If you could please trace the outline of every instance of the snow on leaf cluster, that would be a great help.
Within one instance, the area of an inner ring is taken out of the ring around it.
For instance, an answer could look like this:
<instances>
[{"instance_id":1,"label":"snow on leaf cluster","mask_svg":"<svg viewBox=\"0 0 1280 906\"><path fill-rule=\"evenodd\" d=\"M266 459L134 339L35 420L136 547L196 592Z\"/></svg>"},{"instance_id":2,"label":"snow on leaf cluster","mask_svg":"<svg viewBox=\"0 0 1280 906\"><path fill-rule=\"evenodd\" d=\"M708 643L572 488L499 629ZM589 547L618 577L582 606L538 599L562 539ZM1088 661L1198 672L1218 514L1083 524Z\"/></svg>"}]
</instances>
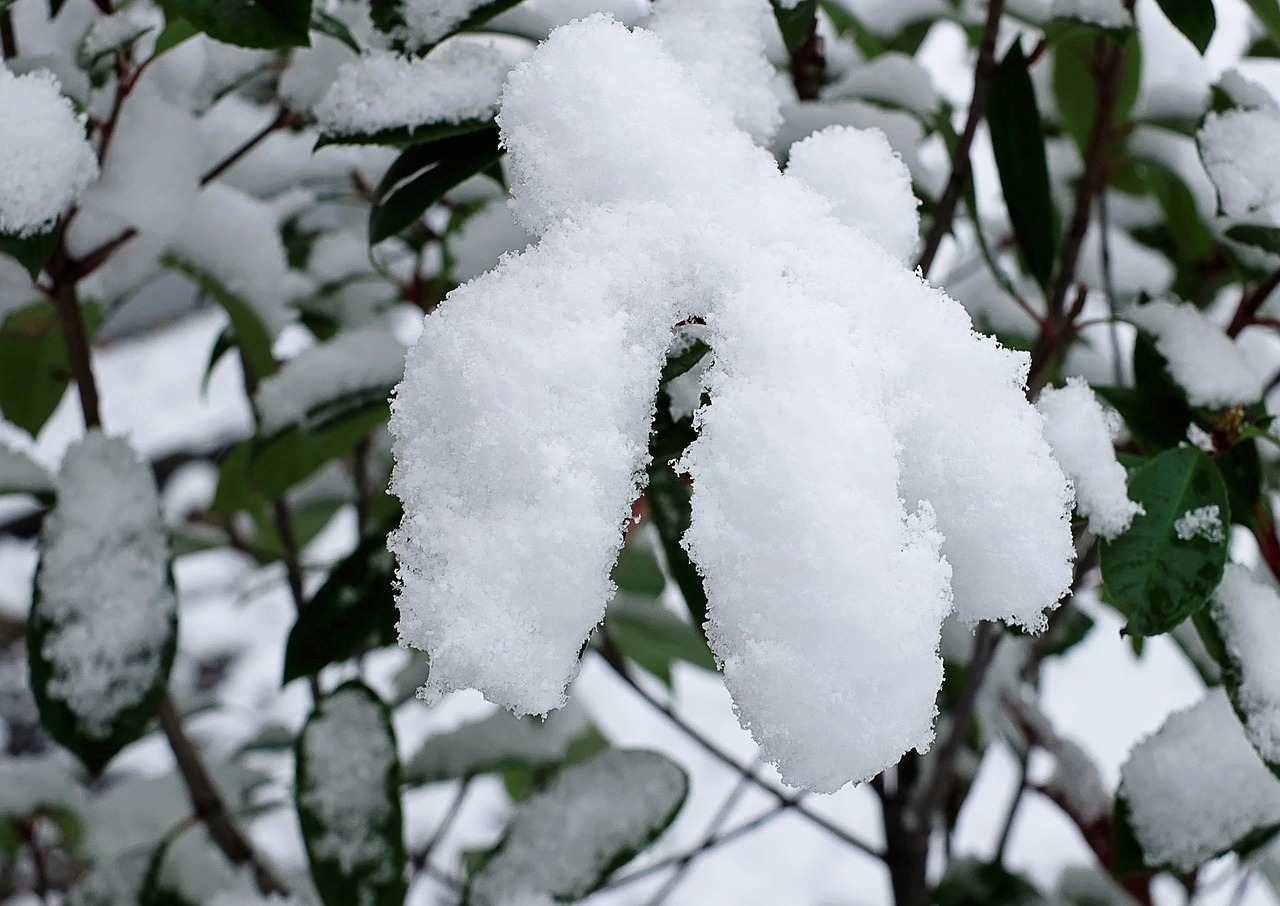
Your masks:
<instances>
[{"instance_id":1,"label":"snow on leaf cluster","mask_svg":"<svg viewBox=\"0 0 1280 906\"><path fill-rule=\"evenodd\" d=\"M394 489L406 512L390 543L399 560L400 638L431 653L427 695L473 686L517 713L544 713L562 705L584 643L614 590L608 575L645 466L655 391L675 324L702 318L715 359L704 378L712 403L696 415L700 435L680 466L693 477L693 524L683 541L703 573L710 602L707 629L741 719L789 783L825 791L873 775L910 748L929 746L942 665L937 653L942 619L954 608L966 621L1003 618L1036 630L1071 580L1070 487L1044 439L1041 418L1023 396L1028 358L975 333L964 309L902 266L917 225L906 172L880 135L844 130L824 134L797 160L798 175L785 175L751 136L763 120L744 119L726 86L743 73L686 67L679 41L596 16L561 28L509 77L498 114L513 183L512 209L538 243L455 291L425 323L393 405ZM879 185L834 178L829 163L842 153L850 171L893 176ZM716 45L719 22L735 34L757 14L706 20L702 45Z\"/></svg>"}]
</instances>

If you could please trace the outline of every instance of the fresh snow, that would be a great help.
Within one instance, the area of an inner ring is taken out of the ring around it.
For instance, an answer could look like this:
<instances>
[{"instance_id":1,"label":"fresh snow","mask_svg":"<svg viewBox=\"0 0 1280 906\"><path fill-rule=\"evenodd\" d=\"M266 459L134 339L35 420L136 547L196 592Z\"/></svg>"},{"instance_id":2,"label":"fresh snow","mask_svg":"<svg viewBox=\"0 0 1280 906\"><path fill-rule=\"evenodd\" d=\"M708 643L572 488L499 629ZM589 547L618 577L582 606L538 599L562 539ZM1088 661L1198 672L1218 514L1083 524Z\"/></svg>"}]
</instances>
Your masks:
<instances>
[{"instance_id":1,"label":"fresh snow","mask_svg":"<svg viewBox=\"0 0 1280 906\"><path fill-rule=\"evenodd\" d=\"M293 425L305 425L329 404L338 404L345 398L354 395L371 398L375 394L386 396L403 374L404 348L385 327L375 326L340 333L335 339L305 351L262 382L255 399L262 421L261 428L264 434L273 434Z\"/></svg>"},{"instance_id":2,"label":"fresh snow","mask_svg":"<svg viewBox=\"0 0 1280 906\"><path fill-rule=\"evenodd\" d=\"M1072 19L1093 24L1103 28L1121 30L1133 27L1135 21L1119 0L1053 0L1049 12L1049 17Z\"/></svg>"},{"instance_id":3,"label":"fresh snow","mask_svg":"<svg viewBox=\"0 0 1280 906\"><path fill-rule=\"evenodd\" d=\"M1249 743L1223 689L1212 689L1198 704L1170 716L1161 728L1136 746L1122 769L1119 794L1128 803L1133 830L1149 865L1170 865L1187 872L1236 844L1253 831L1280 826L1280 784Z\"/></svg>"},{"instance_id":4,"label":"fresh snow","mask_svg":"<svg viewBox=\"0 0 1280 906\"><path fill-rule=\"evenodd\" d=\"M107 437L94 429L67 451L56 482L59 501L47 518L42 539L42 557L37 579L39 618L47 625L41 653L52 667L46 695L63 703L76 717L80 729L92 739L106 739L119 713L138 705L163 677L165 646L173 630L177 604L169 576L169 546L153 478L125 440Z\"/></svg>"},{"instance_id":5,"label":"fresh snow","mask_svg":"<svg viewBox=\"0 0 1280 906\"><path fill-rule=\"evenodd\" d=\"M17 77L0 62L0 234L27 237L46 232L98 175L98 161L85 135L86 117L76 112L70 100L62 95L58 79L45 69Z\"/></svg>"},{"instance_id":6,"label":"fresh snow","mask_svg":"<svg viewBox=\"0 0 1280 906\"><path fill-rule=\"evenodd\" d=\"M1240 347L1203 313L1191 305L1161 299L1133 309L1126 315L1131 322L1154 337L1157 350L1167 361L1172 378L1185 390L1192 405L1219 408L1256 402L1261 398L1264 387L1263 377L1251 367Z\"/></svg>"},{"instance_id":7,"label":"fresh snow","mask_svg":"<svg viewBox=\"0 0 1280 906\"><path fill-rule=\"evenodd\" d=\"M1211 613L1233 667L1237 684L1234 693L1248 739L1268 763L1280 765L1280 660L1274 656L1275 641L1280 638L1280 595L1274 587L1254 577L1245 567L1229 563L1222 581L1213 598Z\"/></svg>"},{"instance_id":8,"label":"fresh snow","mask_svg":"<svg viewBox=\"0 0 1280 906\"><path fill-rule=\"evenodd\" d=\"M786 173L807 185L832 203L833 213L845 225L859 229L901 263L907 264L914 254L919 238L918 200L913 191L910 173L881 130L875 128L861 129L845 126L831 126L791 145ZM849 165L852 160L858 161L857 169Z\"/></svg>"},{"instance_id":9,"label":"fresh snow","mask_svg":"<svg viewBox=\"0 0 1280 906\"><path fill-rule=\"evenodd\" d=\"M482 42L457 40L444 45L423 58L412 58L377 50L343 66L314 112L322 133L341 136L372 133L399 128L415 129L430 123L454 123L491 117L510 65L504 54Z\"/></svg>"},{"instance_id":10,"label":"fresh snow","mask_svg":"<svg viewBox=\"0 0 1280 906\"><path fill-rule=\"evenodd\" d=\"M709 101L656 35L595 17L558 29L507 81L499 119L509 156L515 214L541 241L457 290L426 320L392 407L396 462L392 484L406 511L390 543L399 560L401 641L431 653L427 697L472 686L517 713L544 713L563 704L583 646L614 590L609 575L645 464L653 398L674 325L703 317L716 359L704 378L714 403L699 416L701 435L682 464L694 477L693 525L684 541L703 572L710 601L708 632L744 725L790 783L824 791L871 776L910 748L929 746L942 665L937 653L941 622L953 605L966 620L1002 618L1036 629L1071 581L1070 488L1042 435L1042 421L1024 396L1028 358L975 334L963 309L829 213L829 205L736 127L729 108Z\"/></svg>"},{"instance_id":11,"label":"fresh snow","mask_svg":"<svg viewBox=\"0 0 1280 906\"><path fill-rule=\"evenodd\" d=\"M1120 427L1119 418L1102 404L1087 384L1079 378L1071 378L1063 388L1045 388L1036 404L1045 422L1045 436L1056 458L1074 485L1077 510L1088 519L1089 531L1108 541L1126 530L1135 516L1143 512L1141 505L1131 500L1127 492L1127 475L1123 466L1117 461L1113 444Z\"/></svg>"},{"instance_id":12,"label":"fresh snow","mask_svg":"<svg viewBox=\"0 0 1280 906\"><path fill-rule=\"evenodd\" d=\"M1234 109L1219 113L1209 113L1197 136L1201 157L1217 191L1222 212L1231 217L1242 217L1270 209L1280 200L1280 111L1271 106L1257 109Z\"/></svg>"},{"instance_id":13,"label":"fresh snow","mask_svg":"<svg viewBox=\"0 0 1280 906\"><path fill-rule=\"evenodd\" d=\"M1174 522L1174 530L1177 537L1184 541L1199 537L1214 543L1222 542L1225 538L1225 529L1222 522L1219 506L1215 504L1199 507L1185 512Z\"/></svg>"},{"instance_id":14,"label":"fresh snow","mask_svg":"<svg viewBox=\"0 0 1280 906\"><path fill-rule=\"evenodd\" d=\"M432 46L449 35L471 15L492 0L400 0L398 10L404 24L396 29L396 36L413 50Z\"/></svg>"}]
</instances>

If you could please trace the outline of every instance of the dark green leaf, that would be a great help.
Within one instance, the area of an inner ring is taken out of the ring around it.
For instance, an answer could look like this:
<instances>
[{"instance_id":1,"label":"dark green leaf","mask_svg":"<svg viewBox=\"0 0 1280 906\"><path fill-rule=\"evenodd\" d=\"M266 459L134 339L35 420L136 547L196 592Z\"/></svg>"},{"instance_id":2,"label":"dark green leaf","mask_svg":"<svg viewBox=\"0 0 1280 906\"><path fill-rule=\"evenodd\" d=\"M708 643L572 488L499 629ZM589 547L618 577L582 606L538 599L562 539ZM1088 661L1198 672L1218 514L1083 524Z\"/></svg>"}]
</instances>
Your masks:
<instances>
[{"instance_id":1,"label":"dark green leaf","mask_svg":"<svg viewBox=\"0 0 1280 906\"><path fill-rule=\"evenodd\" d=\"M997 68L991 83L988 120L999 176L1015 239L1030 273L1044 289L1051 279L1056 251L1056 214L1052 199L1039 112L1026 58L1019 41L1015 41Z\"/></svg>"},{"instance_id":2,"label":"dark green leaf","mask_svg":"<svg viewBox=\"0 0 1280 906\"><path fill-rule=\"evenodd\" d=\"M483 171L502 157L497 127L482 130L407 149L391 167L377 190L377 199L371 211L369 223L369 240L373 245L408 228L449 191L467 178Z\"/></svg>"},{"instance_id":3,"label":"dark green leaf","mask_svg":"<svg viewBox=\"0 0 1280 906\"><path fill-rule=\"evenodd\" d=\"M981 862L973 858L953 860L935 891L933 902L938 906L1039 906L1048 902L1027 878L996 863Z\"/></svg>"},{"instance_id":4,"label":"dark green leaf","mask_svg":"<svg viewBox=\"0 0 1280 906\"><path fill-rule=\"evenodd\" d=\"M1225 483L1216 465L1201 450L1185 446L1164 451L1135 472L1129 480L1129 495L1146 510L1135 517L1130 529L1111 541L1101 543L1101 571L1110 598L1128 617L1127 634L1149 636L1166 632L1204 606L1220 581L1227 556L1230 509ZM1220 522L1216 530L1190 531L1180 521L1190 512L1216 506Z\"/></svg>"},{"instance_id":5,"label":"dark green leaf","mask_svg":"<svg viewBox=\"0 0 1280 906\"><path fill-rule=\"evenodd\" d=\"M357 54L362 53L361 48L344 22L319 8L314 8L312 14L311 29L339 41Z\"/></svg>"},{"instance_id":6,"label":"dark green leaf","mask_svg":"<svg viewBox=\"0 0 1280 906\"><path fill-rule=\"evenodd\" d=\"M371 433L386 422L389 416L388 391L365 390L353 393L331 402L327 411L314 414L314 420L306 426L294 426L269 437L256 439L248 455L245 474L252 485L268 499L278 497L289 488L312 475L323 466L351 452Z\"/></svg>"},{"instance_id":7,"label":"dark green leaf","mask_svg":"<svg viewBox=\"0 0 1280 906\"><path fill-rule=\"evenodd\" d=\"M370 646L379 647L395 643L397 617L393 587L395 568L394 558L387 549L385 534L375 533L362 541L352 553L335 567L323 585L301 610L288 639L284 661L283 682L316 673L327 665L347 660Z\"/></svg>"},{"instance_id":8,"label":"dark green leaf","mask_svg":"<svg viewBox=\"0 0 1280 906\"><path fill-rule=\"evenodd\" d=\"M1064 127L1082 149L1086 147L1092 128L1097 97L1097 84L1092 69L1095 65L1095 53L1097 49L1114 43L1114 38L1091 28L1074 28L1063 33L1054 43L1053 83L1055 96ZM1141 50L1135 34L1131 32L1124 43L1125 59L1115 110L1115 123L1125 122L1137 98L1141 68Z\"/></svg>"},{"instance_id":9,"label":"dark green leaf","mask_svg":"<svg viewBox=\"0 0 1280 906\"><path fill-rule=\"evenodd\" d=\"M1216 16L1212 0L1158 0L1160 8L1173 25L1188 38L1202 55L1213 37L1216 26Z\"/></svg>"},{"instance_id":10,"label":"dark green leaf","mask_svg":"<svg viewBox=\"0 0 1280 906\"><path fill-rule=\"evenodd\" d=\"M1262 494L1262 466L1257 441L1245 440L1237 443L1224 453L1217 455L1214 460L1222 475L1227 488L1233 522L1249 527Z\"/></svg>"},{"instance_id":11,"label":"dark green leaf","mask_svg":"<svg viewBox=\"0 0 1280 906\"><path fill-rule=\"evenodd\" d=\"M649 481L646 495L651 520L658 532L670 574L679 587L695 626L701 627L706 619L707 599L701 576L680 542L691 521L691 492L685 482L670 465L655 460L648 469Z\"/></svg>"},{"instance_id":12,"label":"dark green leaf","mask_svg":"<svg viewBox=\"0 0 1280 906\"><path fill-rule=\"evenodd\" d=\"M1226 237L1238 242L1256 247L1273 254L1280 254L1280 227L1255 224L1238 224L1226 229Z\"/></svg>"},{"instance_id":13,"label":"dark green leaf","mask_svg":"<svg viewBox=\"0 0 1280 906\"><path fill-rule=\"evenodd\" d=\"M1273 46L1274 50L1280 51L1280 4L1275 0L1244 0L1257 16Z\"/></svg>"},{"instance_id":14,"label":"dark green leaf","mask_svg":"<svg viewBox=\"0 0 1280 906\"><path fill-rule=\"evenodd\" d=\"M658 597L665 587L665 579L654 554L643 543L633 542L625 545L620 551L612 573L612 579L621 592L649 597Z\"/></svg>"},{"instance_id":15,"label":"dark green leaf","mask_svg":"<svg viewBox=\"0 0 1280 906\"><path fill-rule=\"evenodd\" d=\"M1112 838L1113 842L1111 872L1114 877L1122 879L1143 872L1145 865L1141 847L1133 830L1129 805L1123 796L1117 795L1114 801Z\"/></svg>"},{"instance_id":16,"label":"dark green leaf","mask_svg":"<svg viewBox=\"0 0 1280 906\"><path fill-rule=\"evenodd\" d=\"M400 797L401 773L389 708L367 687L354 679L320 700L301 731L296 748L295 804L315 888L325 906L351 906L358 903L401 904L406 892L402 806Z\"/></svg>"},{"instance_id":17,"label":"dark green leaf","mask_svg":"<svg viewBox=\"0 0 1280 906\"><path fill-rule=\"evenodd\" d=\"M1094 620L1082 610L1072 607L1061 621L1055 620L1048 639L1046 655L1051 657L1065 654L1086 638L1095 625Z\"/></svg>"},{"instance_id":18,"label":"dark green leaf","mask_svg":"<svg viewBox=\"0 0 1280 906\"><path fill-rule=\"evenodd\" d=\"M800 0L791 4L789 8L780 0L770 0L774 15L788 52L793 53L803 44L815 26L818 0Z\"/></svg>"},{"instance_id":19,"label":"dark green leaf","mask_svg":"<svg viewBox=\"0 0 1280 906\"><path fill-rule=\"evenodd\" d=\"M179 17L170 17L167 21L164 29L159 36L153 52L153 58L157 57L198 34L199 30L186 19Z\"/></svg>"},{"instance_id":20,"label":"dark green leaf","mask_svg":"<svg viewBox=\"0 0 1280 906\"><path fill-rule=\"evenodd\" d=\"M517 806L502 840L478 865L468 882L463 902L472 906L494 906L518 894L547 896L560 901L575 901L600 887L609 876L655 840L676 817L687 795L688 781L683 769L657 752L610 749L563 771L542 791Z\"/></svg>"},{"instance_id":21,"label":"dark green leaf","mask_svg":"<svg viewBox=\"0 0 1280 906\"><path fill-rule=\"evenodd\" d=\"M162 4L169 19L182 18L217 40L244 47L271 49L306 46L310 43L309 32L312 19L312 0L162 0Z\"/></svg>"},{"instance_id":22,"label":"dark green leaf","mask_svg":"<svg viewBox=\"0 0 1280 906\"><path fill-rule=\"evenodd\" d=\"M243 299L226 289L219 280L196 267L170 255L165 261L168 266L184 274L195 283L203 293L216 301L226 312L230 320L236 345L254 377L259 381L276 371L277 364L272 353L273 339L267 327L252 306Z\"/></svg>"},{"instance_id":23,"label":"dark green leaf","mask_svg":"<svg viewBox=\"0 0 1280 906\"><path fill-rule=\"evenodd\" d=\"M715 660L700 629L670 612L657 600L620 595L609 606L605 622L605 628L609 638L625 656L670 686L672 663L682 661L712 672L717 670Z\"/></svg>"},{"instance_id":24,"label":"dark green leaf","mask_svg":"<svg viewBox=\"0 0 1280 906\"><path fill-rule=\"evenodd\" d=\"M46 232L24 237L0 233L0 253L11 257L26 269L32 280L36 279L55 251L59 240L60 230L56 226Z\"/></svg>"},{"instance_id":25,"label":"dark green leaf","mask_svg":"<svg viewBox=\"0 0 1280 906\"><path fill-rule=\"evenodd\" d=\"M1180 444L1185 440L1193 415L1184 392L1169 375L1166 362L1157 350L1151 336L1140 331L1135 340L1133 359L1135 387L1095 387L1095 392L1122 416L1135 442L1144 453L1153 454Z\"/></svg>"},{"instance_id":26,"label":"dark green leaf","mask_svg":"<svg viewBox=\"0 0 1280 906\"><path fill-rule=\"evenodd\" d=\"M34 436L38 434L65 394L71 374L61 322L51 302L37 302L9 312L0 323L0 410L6 419ZM101 321L100 309L94 304L85 304L82 308L86 329L91 339Z\"/></svg>"},{"instance_id":27,"label":"dark green leaf","mask_svg":"<svg viewBox=\"0 0 1280 906\"><path fill-rule=\"evenodd\" d=\"M231 327L227 327L220 332L211 350L208 363L201 381L201 393L207 393L210 379L217 364L226 354L236 348L235 333Z\"/></svg>"}]
</instances>

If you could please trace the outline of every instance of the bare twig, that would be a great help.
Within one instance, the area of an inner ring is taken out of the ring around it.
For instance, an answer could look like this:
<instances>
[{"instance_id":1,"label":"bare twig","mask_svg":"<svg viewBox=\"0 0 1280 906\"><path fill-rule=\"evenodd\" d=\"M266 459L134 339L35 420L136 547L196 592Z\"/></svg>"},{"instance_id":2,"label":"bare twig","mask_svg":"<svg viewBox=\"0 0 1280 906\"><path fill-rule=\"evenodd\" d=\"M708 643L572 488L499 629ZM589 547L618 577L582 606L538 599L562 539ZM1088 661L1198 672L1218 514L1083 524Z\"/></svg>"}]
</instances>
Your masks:
<instances>
[{"instance_id":1,"label":"bare twig","mask_svg":"<svg viewBox=\"0 0 1280 906\"><path fill-rule=\"evenodd\" d=\"M1245 327L1258 322L1257 313L1271 294L1280 284L1280 268L1267 277L1253 289L1243 293L1241 300L1235 311L1226 331L1229 336L1236 337Z\"/></svg>"},{"instance_id":2,"label":"bare twig","mask_svg":"<svg viewBox=\"0 0 1280 906\"><path fill-rule=\"evenodd\" d=\"M445 813L435 831L422 848L413 855L410 861L415 871L424 871L429 867L430 856L447 835L459 813L469 790L472 778L468 777L461 781L455 794L448 806Z\"/></svg>"},{"instance_id":3,"label":"bare twig","mask_svg":"<svg viewBox=\"0 0 1280 906\"><path fill-rule=\"evenodd\" d=\"M1016 818L1027 788L1030 759L1031 747L1027 746L1022 751L1019 758L1019 772L1017 784L1005 816L992 861L998 864L1002 864Z\"/></svg>"},{"instance_id":4,"label":"bare twig","mask_svg":"<svg viewBox=\"0 0 1280 906\"><path fill-rule=\"evenodd\" d=\"M949 179L935 208L933 221L917 263L918 268L924 276L928 276L942 239L951 229L956 207L968 178L971 166L970 153L978 126L985 116L990 87L995 70L995 53L1000 21L1004 8L1004 0L989 0L987 16L979 47L975 69L973 90L965 125L952 153Z\"/></svg>"},{"instance_id":5,"label":"bare twig","mask_svg":"<svg viewBox=\"0 0 1280 906\"><path fill-rule=\"evenodd\" d=\"M217 179L237 163L273 133L292 124L295 118L289 110L282 109L272 121L252 136L204 174L201 179L201 185L205 186Z\"/></svg>"}]
</instances>

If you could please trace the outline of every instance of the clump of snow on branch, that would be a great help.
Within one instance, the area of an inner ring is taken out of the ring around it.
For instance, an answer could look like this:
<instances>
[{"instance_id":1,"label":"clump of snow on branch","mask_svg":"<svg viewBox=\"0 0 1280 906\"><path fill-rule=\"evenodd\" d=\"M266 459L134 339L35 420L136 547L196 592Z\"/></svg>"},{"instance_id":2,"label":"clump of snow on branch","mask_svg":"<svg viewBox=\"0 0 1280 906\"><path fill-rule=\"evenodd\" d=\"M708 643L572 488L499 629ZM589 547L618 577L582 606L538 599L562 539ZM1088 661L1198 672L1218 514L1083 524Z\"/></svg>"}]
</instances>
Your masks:
<instances>
[{"instance_id":1,"label":"clump of snow on branch","mask_svg":"<svg viewBox=\"0 0 1280 906\"><path fill-rule=\"evenodd\" d=\"M1264 378L1249 363L1239 346L1203 313L1191 305L1159 300L1136 308L1128 313L1128 319L1155 338L1156 348L1167 361L1171 375L1186 392L1192 405L1218 408L1255 402L1260 399L1264 388Z\"/></svg>"},{"instance_id":2,"label":"clump of snow on branch","mask_svg":"<svg viewBox=\"0 0 1280 906\"><path fill-rule=\"evenodd\" d=\"M1212 616L1234 668L1238 683L1234 692L1236 704L1241 712L1247 737L1267 762L1280 765L1280 661L1274 654L1275 639L1280 638L1280 596L1275 588L1254 577L1242 566L1229 563L1212 602Z\"/></svg>"},{"instance_id":3,"label":"clump of snow on branch","mask_svg":"<svg viewBox=\"0 0 1280 906\"><path fill-rule=\"evenodd\" d=\"M1201 158L1217 190L1222 212L1230 217L1241 217L1268 209L1280 201L1280 111L1273 106L1259 109L1234 109L1208 115L1197 136Z\"/></svg>"},{"instance_id":4,"label":"clump of snow on branch","mask_svg":"<svg viewBox=\"0 0 1280 906\"><path fill-rule=\"evenodd\" d=\"M1111 539L1128 529L1135 515L1143 513L1141 505L1131 500L1127 492L1127 477L1124 467L1117 461L1113 443L1120 427L1119 419L1102 405L1088 385L1082 379L1072 378L1061 388L1045 388L1036 403L1045 423L1045 434L1054 454L1073 484L1077 510L1088 519L1089 530L1103 539Z\"/></svg>"},{"instance_id":5,"label":"clump of snow on branch","mask_svg":"<svg viewBox=\"0 0 1280 906\"><path fill-rule=\"evenodd\" d=\"M1174 530L1177 537L1184 541L1199 537L1214 543L1222 542L1225 537L1225 530L1218 505L1212 504L1185 511L1174 523Z\"/></svg>"},{"instance_id":6,"label":"clump of snow on branch","mask_svg":"<svg viewBox=\"0 0 1280 906\"><path fill-rule=\"evenodd\" d=\"M396 36L412 50L431 46L445 38L475 12L493 0L399 0L398 9L403 25L396 29Z\"/></svg>"},{"instance_id":7,"label":"clump of snow on branch","mask_svg":"<svg viewBox=\"0 0 1280 906\"><path fill-rule=\"evenodd\" d=\"M322 132L334 135L364 134L399 128L414 129L430 123L454 123L491 117L511 63L498 51L483 43L459 40L448 43L423 58L411 58L380 50L343 65L334 81L314 112Z\"/></svg>"},{"instance_id":8,"label":"clump of snow on branch","mask_svg":"<svg viewBox=\"0 0 1280 906\"><path fill-rule=\"evenodd\" d=\"M94 430L68 449L56 481L58 502L46 520L42 544L43 554L37 578L39 621L46 626L41 654L51 664L52 674L45 690L50 697L67 705L88 737L106 739L118 714L140 703L162 676L166 643L176 618L176 601L169 577L169 545L152 476L125 441Z\"/></svg>"},{"instance_id":9,"label":"clump of snow on branch","mask_svg":"<svg viewBox=\"0 0 1280 906\"><path fill-rule=\"evenodd\" d=\"M860 129L844 126L831 126L791 146L786 172L832 202L833 213L843 224L860 230L901 263L907 263L915 252L919 234L918 202L912 189L911 175L880 129ZM850 166L850 160L859 162L856 169Z\"/></svg>"},{"instance_id":10,"label":"clump of snow on branch","mask_svg":"<svg viewBox=\"0 0 1280 906\"><path fill-rule=\"evenodd\" d=\"M1119 0L1053 0L1049 10L1049 18L1067 18L1090 23L1106 29L1116 29L1121 30L1133 27L1134 23L1133 18Z\"/></svg>"},{"instance_id":11,"label":"clump of snow on branch","mask_svg":"<svg viewBox=\"0 0 1280 906\"><path fill-rule=\"evenodd\" d=\"M953 604L967 620L1002 617L1036 628L1070 582L1069 486L1043 438L1040 418L1023 396L1028 358L975 334L964 310L831 212L832 202L789 175L735 123L728 105L711 103L656 35L596 17L558 29L508 80L499 117L513 178L513 210L541 241L457 290L426 320L393 405L394 491L405 504L404 520L390 542L399 559L401 638L432 655L427 694L471 686L518 713L542 713L563 703L583 645L614 590L608 577L644 468L654 395L675 324L702 317L715 358L704 379L713 403L698 415L700 435L682 465L694 478L693 524L684 541L704 575L709 598L708 634L743 722L790 783L826 791L872 775L910 748L929 745L942 665L937 653L941 623Z\"/></svg>"},{"instance_id":12,"label":"clump of snow on branch","mask_svg":"<svg viewBox=\"0 0 1280 906\"><path fill-rule=\"evenodd\" d=\"M262 382L256 396L264 434L271 434L320 415L347 398L358 396L363 400L386 394L399 380L403 372L404 348L385 327L371 327L341 333L335 339L304 352Z\"/></svg>"},{"instance_id":13,"label":"clump of snow on branch","mask_svg":"<svg viewBox=\"0 0 1280 906\"><path fill-rule=\"evenodd\" d=\"M1218 687L1193 707L1171 715L1157 732L1137 745L1122 768L1119 794L1129 805L1132 828L1149 865L1171 865L1186 872L1236 844L1252 831L1280 825L1280 784L1251 747L1224 691Z\"/></svg>"},{"instance_id":14,"label":"clump of snow on branch","mask_svg":"<svg viewBox=\"0 0 1280 906\"><path fill-rule=\"evenodd\" d=\"M0 233L26 237L47 231L98 174L97 159L85 136L85 115L76 113L71 101L62 95L57 78L44 69L17 77L0 63Z\"/></svg>"}]
</instances>

